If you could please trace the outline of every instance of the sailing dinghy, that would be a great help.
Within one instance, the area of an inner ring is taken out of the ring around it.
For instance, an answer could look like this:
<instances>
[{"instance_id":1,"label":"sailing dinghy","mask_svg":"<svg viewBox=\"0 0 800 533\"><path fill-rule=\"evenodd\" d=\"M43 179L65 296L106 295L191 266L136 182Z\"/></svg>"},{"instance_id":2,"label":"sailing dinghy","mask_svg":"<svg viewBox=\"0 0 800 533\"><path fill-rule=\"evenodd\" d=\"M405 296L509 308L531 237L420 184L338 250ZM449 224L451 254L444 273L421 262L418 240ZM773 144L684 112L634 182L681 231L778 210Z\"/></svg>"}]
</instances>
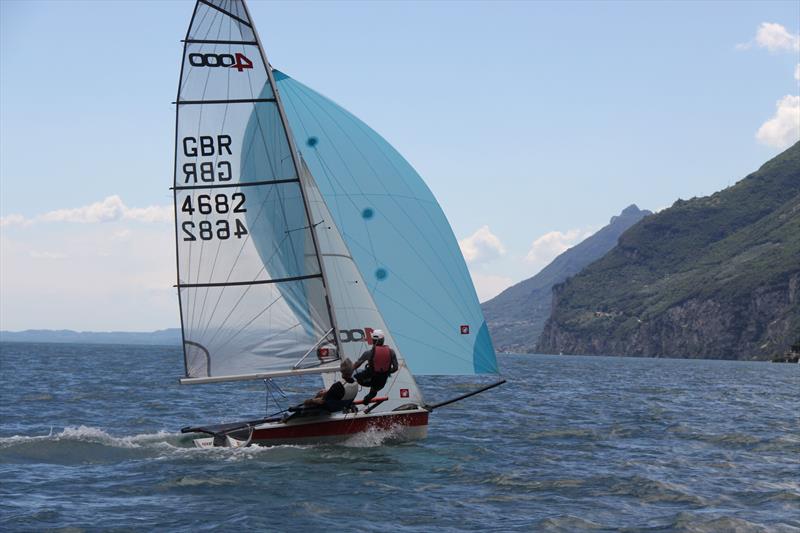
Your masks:
<instances>
[{"instance_id":1,"label":"sailing dinghy","mask_svg":"<svg viewBox=\"0 0 800 533\"><path fill-rule=\"evenodd\" d=\"M262 419L183 428L183 432L210 435L194 441L199 446L243 446L340 440L365 431L388 430L396 440L425 438L429 414L435 408L493 387L499 382L438 405L426 405L413 375L497 373L496 357L471 279L451 228L430 190L406 160L374 131L343 108L269 65L244 0L197 0L186 36L177 98L174 191L179 304L182 325L185 372L182 385L320 374L326 388L338 379L339 362L346 357L354 361L372 345L371 332L380 328L397 355L399 367L376 398L365 406L362 399L369 389L361 389L353 406L339 412L298 408Z\"/></svg>"}]
</instances>

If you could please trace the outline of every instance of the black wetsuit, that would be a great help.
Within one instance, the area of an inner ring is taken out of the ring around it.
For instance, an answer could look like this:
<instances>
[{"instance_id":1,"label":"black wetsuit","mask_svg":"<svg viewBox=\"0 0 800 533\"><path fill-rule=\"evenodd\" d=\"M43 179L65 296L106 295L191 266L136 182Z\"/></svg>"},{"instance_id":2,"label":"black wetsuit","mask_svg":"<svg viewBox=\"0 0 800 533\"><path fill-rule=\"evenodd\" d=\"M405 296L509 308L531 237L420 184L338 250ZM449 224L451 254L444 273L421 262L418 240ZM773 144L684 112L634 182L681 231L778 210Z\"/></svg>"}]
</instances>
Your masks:
<instances>
[{"instance_id":1,"label":"black wetsuit","mask_svg":"<svg viewBox=\"0 0 800 533\"><path fill-rule=\"evenodd\" d=\"M345 389L340 381L336 381L326 392L324 396L324 403L323 407L330 412L338 411L349 406L352 402L352 400L343 400L345 393ZM355 381L351 378L347 383L352 383Z\"/></svg>"}]
</instances>

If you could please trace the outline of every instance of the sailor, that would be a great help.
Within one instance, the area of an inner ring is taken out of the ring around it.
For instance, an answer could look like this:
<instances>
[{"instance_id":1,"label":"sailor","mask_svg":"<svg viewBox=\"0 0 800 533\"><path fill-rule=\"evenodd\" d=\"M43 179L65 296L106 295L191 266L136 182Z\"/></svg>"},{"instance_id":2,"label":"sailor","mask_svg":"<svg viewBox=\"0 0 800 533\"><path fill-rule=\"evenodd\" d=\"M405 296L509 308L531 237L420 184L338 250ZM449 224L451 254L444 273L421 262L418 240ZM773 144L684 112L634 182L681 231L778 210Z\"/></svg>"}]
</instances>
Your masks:
<instances>
[{"instance_id":1,"label":"sailor","mask_svg":"<svg viewBox=\"0 0 800 533\"><path fill-rule=\"evenodd\" d=\"M384 345L384 333L378 329L371 333L373 344L372 348L364 352L355 364L354 369L358 369L365 361L367 364L364 370L356 374L356 381L363 386L369 386L370 390L363 400L364 404L369 403L385 385L390 375L398 370L398 364L395 352L389 347Z\"/></svg>"},{"instance_id":2,"label":"sailor","mask_svg":"<svg viewBox=\"0 0 800 533\"><path fill-rule=\"evenodd\" d=\"M331 412L336 412L341 410L350 406L355 398L358 391L358 385L353 378L354 367L350 359L346 358L340 362L341 379L335 382L326 390L320 390L314 398L309 399L304 402L304 407L321 407Z\"/></svg>"}]
</instances>

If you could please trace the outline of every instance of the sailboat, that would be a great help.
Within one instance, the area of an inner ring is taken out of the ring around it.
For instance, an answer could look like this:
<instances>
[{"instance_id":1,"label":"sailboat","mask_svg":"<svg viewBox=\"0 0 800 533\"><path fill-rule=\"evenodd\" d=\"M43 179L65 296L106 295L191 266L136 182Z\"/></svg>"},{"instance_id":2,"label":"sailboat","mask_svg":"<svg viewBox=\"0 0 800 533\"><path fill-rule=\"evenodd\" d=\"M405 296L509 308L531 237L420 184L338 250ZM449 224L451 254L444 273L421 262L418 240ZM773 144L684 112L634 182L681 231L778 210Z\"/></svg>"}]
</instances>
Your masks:
<instances>
[{"instance_id":1,"label":"sailboat","mask_svg":"<svg viewBox=\"0 0 800 533\"><path fill-rule=\"evenodd\" d=\"M203 384L230 381L320 375L326 388L339 379L340 360L355 360L373 344L372 332L380 329L397 356L399 367L376 398L364 403L364 388L350 407L341 412L298 408L260 419L182 428L183 433L206 434L194 440L197 446L244 446L341 440L363 432L386 429L396 441L426 437L429 415L437 407L499 385L501 381L437 405L426 405L414 375L498 373L495 352L462 254L441 208L416 171L386 140L346 110L269 64L244 0L197 0L185 39L176 107L174 194L178 292L185 368L181 384Z\"/></svg>"}]
</instances>

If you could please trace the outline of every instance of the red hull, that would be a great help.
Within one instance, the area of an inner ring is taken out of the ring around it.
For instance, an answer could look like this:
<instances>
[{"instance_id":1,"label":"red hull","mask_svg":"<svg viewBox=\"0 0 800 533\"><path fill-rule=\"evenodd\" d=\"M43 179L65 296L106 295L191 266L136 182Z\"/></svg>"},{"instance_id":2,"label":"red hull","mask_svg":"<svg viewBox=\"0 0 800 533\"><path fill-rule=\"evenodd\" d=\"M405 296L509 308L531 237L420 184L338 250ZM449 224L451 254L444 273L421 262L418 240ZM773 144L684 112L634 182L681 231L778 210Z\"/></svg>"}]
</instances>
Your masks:
<instances>
[{"instance_id":1,"label":"red hull","mask_svg":"<svg viewBox=\"0 0 800 533\"><path fill-rule=\"evenodd\" d=\"M429 413L425 411L393 415L363 416L333 420L283 425L275 427L261 428L255 429L253 433L253 442L264 443L279 441L290 441L306 439L324 439L332 437L343 437L372 430L392 430L399 427L408 428L427 426Z\"/></svg>"}]
</instances>

